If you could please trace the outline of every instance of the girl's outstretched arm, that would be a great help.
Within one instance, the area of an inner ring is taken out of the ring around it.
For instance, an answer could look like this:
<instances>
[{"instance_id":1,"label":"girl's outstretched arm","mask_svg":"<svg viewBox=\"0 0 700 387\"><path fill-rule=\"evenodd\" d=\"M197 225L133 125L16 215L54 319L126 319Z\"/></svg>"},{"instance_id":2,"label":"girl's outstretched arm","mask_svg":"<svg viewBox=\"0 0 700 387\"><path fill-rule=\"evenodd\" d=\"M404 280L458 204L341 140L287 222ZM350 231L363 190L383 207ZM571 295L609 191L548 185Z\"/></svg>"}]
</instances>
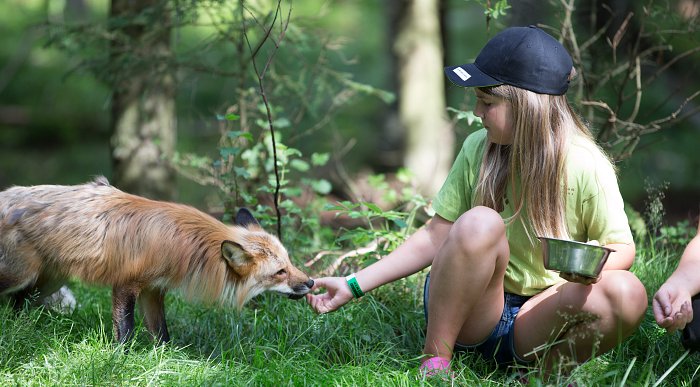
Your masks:
<instances>
[{"instance_id":1,"label":"girl's outstretched arm","mask_svg":"<svg viewBox=\"0 0 700 387\"><path fill-rule=\"evenodd\" d=\"M453 223L439 216L435 215L428 224L409 237L406 241L391 253L379 261L356 273L356 279L363 292L368 292L382 285L415 273L432 264L433 259L446 238ZM314 290L324 288L328 291L321 294L308 294L306 298L310 306L318 313L324 313L333 311L350 301L353 296L344 277L327 277L315 279Z\"/></svg>"}]
</instances>

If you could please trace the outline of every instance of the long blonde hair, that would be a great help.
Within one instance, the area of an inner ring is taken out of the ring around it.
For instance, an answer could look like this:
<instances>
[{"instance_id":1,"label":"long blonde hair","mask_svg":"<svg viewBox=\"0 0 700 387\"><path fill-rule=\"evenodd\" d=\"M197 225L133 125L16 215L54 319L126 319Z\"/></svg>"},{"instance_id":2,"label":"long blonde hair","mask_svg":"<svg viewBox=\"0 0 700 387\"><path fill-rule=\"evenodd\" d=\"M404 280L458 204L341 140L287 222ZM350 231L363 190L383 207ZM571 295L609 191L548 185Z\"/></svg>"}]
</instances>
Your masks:
<instances>
[{"instance_id":1,"label":"long blonde hair","mask_svg":"<svg viewBox=\"0 0 700 387\"><path fill-rule=\"evenodd\" d=\"M530 240L534 242L532 231L538 236L568 238L565 214L567 181L565 164L568 144L577 137L589 142L604 155L593 139L591 132L572 108L564 95L540 94L508 85L479 88L484 93L507 100L511 105L514 138L511 145L502 145L488 142L484 154L476 190L475 205L483 205L502 212L508 186L512 194L514 213L508 222L519 220L525 223Z\"/></svg>"}]
</instances>

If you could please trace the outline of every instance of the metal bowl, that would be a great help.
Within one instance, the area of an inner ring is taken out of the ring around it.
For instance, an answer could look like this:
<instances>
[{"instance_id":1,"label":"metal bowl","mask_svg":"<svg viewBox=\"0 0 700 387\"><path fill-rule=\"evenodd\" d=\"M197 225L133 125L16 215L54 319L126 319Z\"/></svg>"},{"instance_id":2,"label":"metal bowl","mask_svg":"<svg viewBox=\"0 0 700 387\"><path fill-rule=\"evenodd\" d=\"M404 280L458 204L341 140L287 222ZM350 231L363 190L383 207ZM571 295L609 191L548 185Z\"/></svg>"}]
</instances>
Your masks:
<instances>
[{"instance_id":1,"label":"metal bowl","mask_svg":"<svg viewBox=\"0 0 700 387\"><path fill-rule=\"evenodd\" d=\"M611 252L616 250L600 246L575 241L543 237L538 237L542 241L542 245L544 264L545 268L565 273L594 278L598 277Z\"/></svg>"}]
</instances>

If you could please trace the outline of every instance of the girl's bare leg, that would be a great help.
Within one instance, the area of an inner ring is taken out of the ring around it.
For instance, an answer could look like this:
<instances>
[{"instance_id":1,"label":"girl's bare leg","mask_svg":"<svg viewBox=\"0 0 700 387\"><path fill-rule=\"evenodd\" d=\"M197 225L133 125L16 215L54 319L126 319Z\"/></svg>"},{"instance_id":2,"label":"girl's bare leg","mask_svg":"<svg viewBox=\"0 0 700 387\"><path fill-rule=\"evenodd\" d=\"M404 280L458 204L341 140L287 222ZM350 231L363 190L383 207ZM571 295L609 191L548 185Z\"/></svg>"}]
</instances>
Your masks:
<instances>
[{"instance_id":1,"label":"girl's bare leg","mask_svg":"<svg viewBox=\"0 0 700 387\"><path fill-rule=\"evenodd\" d=\"M634 332L643 319L648 303L646 291L643 285L631 272L622 270L604 271L599 282L589 286L568 282L556 285L535 296L523 305L515 321L514 343L517 354L527 360L542 359L545 373L551 373L562 368L566 369L584 362L592 357L609 351Z\"/></svg>"},{"instance_id":2,"label":"girl's bare leg","mask_svg":"<svg viewBox=\"0 0 700 387\"><path fill-rule=\"evenodd\" d=\"M498 213L486 207L475 207L464 214L454 223L446 240L440 249L432 264L428 306L428 321L425 346L423 351L426 356L438 356L451 359L455 341L465 344L474 344L486 339L500 318L503 308L503 279L509 256L509 251L504 222Z\"/></svg>"}]
</instances>

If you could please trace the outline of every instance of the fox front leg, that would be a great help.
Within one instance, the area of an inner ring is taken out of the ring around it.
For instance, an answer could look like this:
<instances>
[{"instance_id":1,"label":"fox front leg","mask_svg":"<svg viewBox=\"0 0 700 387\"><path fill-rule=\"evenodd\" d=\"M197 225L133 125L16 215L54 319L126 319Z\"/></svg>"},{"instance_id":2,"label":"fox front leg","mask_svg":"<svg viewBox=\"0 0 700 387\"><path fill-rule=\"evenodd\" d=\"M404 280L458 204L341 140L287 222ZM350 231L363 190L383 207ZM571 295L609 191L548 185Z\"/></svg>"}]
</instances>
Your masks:
<instances>
[{"instance_id":1,"label":"fox front leg","mask_svg":"<svg viewBox=\"0 0 700 387\"><path fill-rule=\"evenodd\" d=\"M123 344L131 340L134 334L134 315L136 299L138 295L139 291L131 287L115 286L112 292L112 313L114 334L117 341L121 344Z\"/></svg>"},{"instance_id":2,"label":"fox front leg","mask_svg":"<svg viewBox=\"0 0 700 387\"><path fill-rule=\"evenodd\" d=\"M145 324L148 330L154 339L162 343L168 342L170 338L168 332L165 316L164 305L165 291L158 289L145 289L140 294L138 298L138 303L145 320Z\"/></svg>"},{"instance_id":3,"label":"fox front leg","mask_svg":"<svg viewBox=\"0 0 700 387\"><path fill-rule=\"evenodd\" d=\"M33 285L24 288L10 295L11 304L15 312L19 312L26 306L30 306L36 298L37 291Z\"/></svg>"}]
</instances>

